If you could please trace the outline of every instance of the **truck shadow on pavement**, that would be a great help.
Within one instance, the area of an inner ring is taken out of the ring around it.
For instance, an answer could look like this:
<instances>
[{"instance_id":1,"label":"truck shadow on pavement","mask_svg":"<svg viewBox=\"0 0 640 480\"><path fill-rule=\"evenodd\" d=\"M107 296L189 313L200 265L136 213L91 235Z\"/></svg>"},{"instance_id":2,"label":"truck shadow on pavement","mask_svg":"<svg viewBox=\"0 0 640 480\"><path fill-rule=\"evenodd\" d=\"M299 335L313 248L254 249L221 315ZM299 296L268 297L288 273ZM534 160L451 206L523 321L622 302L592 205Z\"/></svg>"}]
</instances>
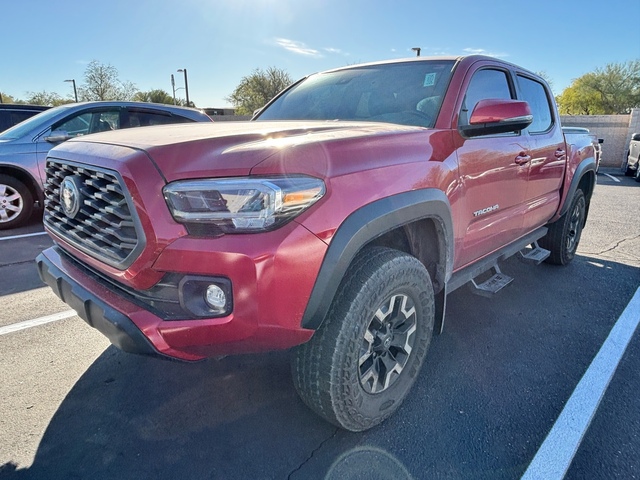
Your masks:
<instances>
[{"instance_id":1,"label":"truck shadow on pavement","mask_svg":"<svg viewBox=\"0 0 640 480\"><path fill-rule=\"evenodd\" d=\"M193 364L164 361L123 353L110 346L79 380L67 396L52 419L40 443L33 465L29 469L13 471L15 478L69 479L74 478L285 478L302 463L323 440L336 430L308 411L298 398L291 382L287 353L232 357ZM1 473L9 473L10 466L6 465Z\"/></svg>"}]
</instances>

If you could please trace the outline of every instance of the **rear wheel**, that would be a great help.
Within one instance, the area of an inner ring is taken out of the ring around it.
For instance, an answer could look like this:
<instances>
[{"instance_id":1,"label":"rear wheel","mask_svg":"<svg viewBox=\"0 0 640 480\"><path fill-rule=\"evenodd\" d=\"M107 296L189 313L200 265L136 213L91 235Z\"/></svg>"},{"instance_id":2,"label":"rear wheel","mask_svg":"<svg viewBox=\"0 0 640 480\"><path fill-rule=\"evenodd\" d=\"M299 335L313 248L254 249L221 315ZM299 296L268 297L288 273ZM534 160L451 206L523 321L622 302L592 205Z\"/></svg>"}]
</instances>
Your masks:
<instances>
[{"instance_id":1,"label":"rear wheel","mask_svg":"<svg viewBox=\"0 0 640 480\"><path fill-rule=\"evenodd\" d=\"M584 194L582 190L578 189L573 196L570 207L566 213L559 219L548 227L548 233L539 242L540 246L551 251L551 255L547 258L546 262L558 265L565 265L571 262L575 255L580 240L583 227L585 222L586 210L586 202Z\"/></svg>"},{"instance_id":2,"label":"rear wheel","mask_svg":"<svg viewBox=\"0 0 640 480\"><path fill-rule=\"evenodd\" d=\"M640 158L639 158L637 163L636 164L636 168L634 176L634 178L636 182L640 182Z\"/></svg>"},{"instance_id":3,"label":"rear wheel","mask_svg":"<svg viewBox=\"0 0 640 480\"><path fill-rule=\"evenodd\" d=\"M634 171L629 168L628 159L630 152L627 152L627 154L625 157L624 164L623 164L621 169L625 176L632 176Z\"/></svg>"},{"instance_id":4,"label":"rear wheel","mask_svg":"<svg viewBox=\"0 0 640 480\"><path fill-rule=\"evenodd\" d=\"M327 317L310 341L294 350L292 361L294 384L303 401L315 412L327 420L347 430L362 431L377 425L396 411L414 383L426 355L432 335L434 320L434 293L429 275L424 266L414 257L392 249L377 247L366 250L357 256L344 279Z\"/></svg>"},{"instance_id":5,"label":"rear wheel","mask_svg":"<svg viewBox=\"0 0 640 480\"><path fill-rule=\"evenodd\" d=\"M0 175L0 229L8 229L17 227L26 222L30 217L32 213L34 200L32 195L28 188L20 181L8 175Z\"/></svg>"}]
</instances>

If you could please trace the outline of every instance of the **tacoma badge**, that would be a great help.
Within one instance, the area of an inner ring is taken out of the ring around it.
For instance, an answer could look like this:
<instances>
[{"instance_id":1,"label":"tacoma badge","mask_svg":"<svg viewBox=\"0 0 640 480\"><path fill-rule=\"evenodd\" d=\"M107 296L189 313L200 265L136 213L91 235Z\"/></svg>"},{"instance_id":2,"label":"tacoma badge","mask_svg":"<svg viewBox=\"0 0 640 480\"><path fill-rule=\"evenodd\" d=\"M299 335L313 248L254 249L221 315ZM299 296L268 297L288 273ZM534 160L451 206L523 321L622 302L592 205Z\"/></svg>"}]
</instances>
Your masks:
<instances>
[{"instance_id":1,"label":"tacoma badge","mask_svg":"<svg viewBox=\"0 0 640 480\"><path fill-rule=\"evenodd\" d=\"M499 205L497 204L492 206L473 212L474 216L475 217L476 217L495 211L499 209Z\"/></svg>"}]
</instances>

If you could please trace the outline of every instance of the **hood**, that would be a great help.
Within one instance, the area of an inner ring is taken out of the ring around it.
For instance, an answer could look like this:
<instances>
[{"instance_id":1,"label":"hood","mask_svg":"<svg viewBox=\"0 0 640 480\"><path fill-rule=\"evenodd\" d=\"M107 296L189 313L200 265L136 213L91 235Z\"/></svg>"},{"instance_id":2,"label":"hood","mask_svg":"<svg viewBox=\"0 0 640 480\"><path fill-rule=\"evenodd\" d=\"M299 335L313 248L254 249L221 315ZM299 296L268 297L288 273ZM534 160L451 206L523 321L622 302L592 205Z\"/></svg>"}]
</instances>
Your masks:
<instances>
[{"instance_id":1,"label":"hood","mask_svg":"<svg viewBox=\"0 0 640 480\"><path fill-rule=\"evenodd\" d=\"M0 139L0 157L2 157L2 162L14 163L17 162L19 163L26 160L20 160L20 158L26 155L35 162L35 155L38 146L36 143L19 138L20 139ZM51 145L47 144L42 146L42 150L44 151L44 147Z\"/></svg>"},{"instance_id":2,"label":"hood","mask_svg":"<svg viewBox=\"0 0 640 480\"><path fill-rule=\"evenodd\" d=\"M425 128L367 122L331 122L274 121L232 122L201 123L147 127L94 134L89 137L73 139L66 143L88 142L116 145L144 151L154 163L168 182L190 178L222 177L248 175L263 162L270 165L271 174L306 173L323 177L329 172L326 154L328 144L363 144L362 139L366 137L376 138L420 132L425 132ZM324 152L322 162L315 161L319 152ZM264 162L272 156L280 160L274 162ZM288 161L283 164L281 159L296 158ZM293 156L289 153L295 150L297 154Z\"/></svg>"}]
</instances>

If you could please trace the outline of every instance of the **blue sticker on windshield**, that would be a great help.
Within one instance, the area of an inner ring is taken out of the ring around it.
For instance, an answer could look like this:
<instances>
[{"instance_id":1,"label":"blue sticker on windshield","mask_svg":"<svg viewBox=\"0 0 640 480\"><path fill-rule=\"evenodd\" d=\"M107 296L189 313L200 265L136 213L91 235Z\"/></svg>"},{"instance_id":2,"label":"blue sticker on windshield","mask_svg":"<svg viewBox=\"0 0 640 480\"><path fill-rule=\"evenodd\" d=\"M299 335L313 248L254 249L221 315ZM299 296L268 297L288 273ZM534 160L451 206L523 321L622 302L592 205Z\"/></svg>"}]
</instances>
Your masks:
<instances>
[{"instance_id":1,"label":"blue sticker on windshield","mask_svg":"<svg viewBox=\"0 0 640 480\"><path fill-rule=\"evenodd\" d=\"M425 75L425 77L423 85L425 87L429 87L435 85L436 73L430 73Z\"/></svg>"}]
</instances>

